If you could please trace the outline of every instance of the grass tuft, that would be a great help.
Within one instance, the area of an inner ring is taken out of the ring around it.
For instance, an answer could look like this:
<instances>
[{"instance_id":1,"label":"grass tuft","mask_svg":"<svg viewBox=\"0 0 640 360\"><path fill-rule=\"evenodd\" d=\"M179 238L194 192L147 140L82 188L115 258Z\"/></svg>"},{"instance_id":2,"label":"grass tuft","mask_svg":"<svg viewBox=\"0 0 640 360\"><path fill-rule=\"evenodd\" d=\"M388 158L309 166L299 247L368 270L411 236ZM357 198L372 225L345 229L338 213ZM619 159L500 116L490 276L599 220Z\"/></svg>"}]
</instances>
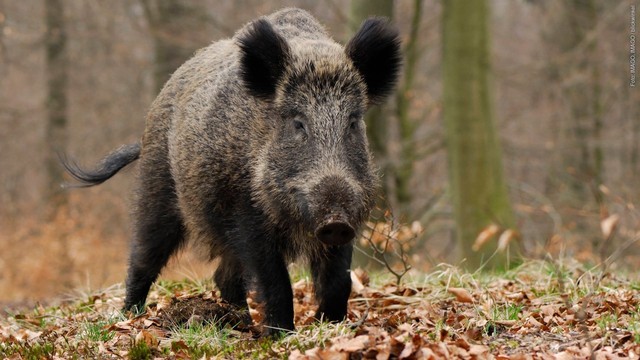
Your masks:
<instances>
[{"instance_id":1,"label":"grass tuft","mask_svg":"<svg viewBox=\"0 0 640 360\"><path fill-rule=\"evenodd\" d=\"M128 355L128 359L133 360L149 360L153 358L152 350L145 342L141 341L133 344L130 349Z\"/></svg>"}]
</instances>

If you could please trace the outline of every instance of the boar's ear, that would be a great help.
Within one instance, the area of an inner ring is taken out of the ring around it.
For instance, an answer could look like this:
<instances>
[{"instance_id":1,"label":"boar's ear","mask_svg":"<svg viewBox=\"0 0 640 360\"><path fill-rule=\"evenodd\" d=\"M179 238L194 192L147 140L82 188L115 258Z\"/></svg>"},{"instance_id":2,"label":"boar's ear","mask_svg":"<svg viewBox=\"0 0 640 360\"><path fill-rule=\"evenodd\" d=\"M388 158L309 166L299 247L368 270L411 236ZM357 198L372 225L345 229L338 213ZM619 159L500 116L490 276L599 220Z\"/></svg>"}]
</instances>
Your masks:
<instances>
[{"instance_id":1,"label":"boar's ear","mask_svg":"<svg viewBox=\"0 0 640 360\"><path fill-rule=\"evenodd\" d=\"M401 58L400 41L398 31L385 18L375 17L368 19L363 23L358 31L345 47L345 51L365 80L369 101L374 104L382 102L386 96L390 94L397 80L401 64Z\"/></svg>"},{"instance_id":2,"label":"boar's ear","mask_svg":"<svg viewBox=\"0 0 640 360\"><path fill-rule=\"evenodd\" d=\"M249 91L252 95L268 100L273 98L277 84L284 72L287 60L289 56L289 47L285 39L278 35L269 22L263 19L260 19L250 24L247 32L240 37L239 44L241 51L241 57L240 64L242 80Z\"/></svg>"}]
</instances>

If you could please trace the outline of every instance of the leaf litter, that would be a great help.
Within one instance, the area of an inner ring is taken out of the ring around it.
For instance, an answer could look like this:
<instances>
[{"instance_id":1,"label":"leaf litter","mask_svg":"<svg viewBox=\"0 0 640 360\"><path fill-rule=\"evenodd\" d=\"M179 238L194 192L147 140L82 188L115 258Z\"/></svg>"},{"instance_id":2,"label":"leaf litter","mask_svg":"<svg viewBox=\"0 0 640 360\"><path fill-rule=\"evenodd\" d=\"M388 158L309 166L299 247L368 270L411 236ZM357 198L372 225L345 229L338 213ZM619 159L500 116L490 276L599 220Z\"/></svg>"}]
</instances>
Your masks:
<instances>
[{"instance_id":1,"label":"leaf litter","mask_svg":"<svg viewBox=\"0 0 640 360\"><path fill-rule=\"evenodd\" d=\"M565 269L561 277L545 262L530 262L513 271L499 275L467 274L456 268L444 265L428 275L415 276L399 286L391 281L371 281L368 274L360 269L352 271L353 287L347 320L339 324L319 324L312 319L316 307L311 283L305 278L293 283L296 327L298 332L280 339L259 339L259 326L247 324L249 315L257 325L263 316L254 292L249 295L250 312L240 311L223 302L215 291L209 290L200 293L152 291L147 311L143 315L121 314L122 294L112 291L90 296L86 299L47 308L40 306L18 313L8 313L0 319L0 358L65 358L70 357L133 358L134 347L145 346L152 357L180 359L195 358L379 359L434 359L449 358L472 359L595 359L638 358L640 351L640 285L617 275L596 276L580 268ZM196 342L193 335L185 335L188 330L201 333Z\"/></svg>"}]
</instances>

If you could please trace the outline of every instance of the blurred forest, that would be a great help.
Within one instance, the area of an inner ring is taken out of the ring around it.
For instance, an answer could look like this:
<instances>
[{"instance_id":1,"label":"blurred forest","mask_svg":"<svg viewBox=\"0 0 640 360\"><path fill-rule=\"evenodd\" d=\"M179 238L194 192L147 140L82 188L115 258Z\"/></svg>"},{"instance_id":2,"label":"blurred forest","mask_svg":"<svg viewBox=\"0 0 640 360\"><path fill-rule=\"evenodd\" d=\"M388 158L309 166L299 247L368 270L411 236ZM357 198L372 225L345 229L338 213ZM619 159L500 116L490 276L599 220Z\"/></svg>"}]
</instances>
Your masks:
<instances>
[{"instance_id":1,"label":"blurred forest","mask_svg":"<svg viewBox=\"0 0 640 360\"><path fill-rule=\"evenodd\" d=\"M135 164L99 187L82 190L62 190L59 184L64 181L57 153L67 153L81 164L91 165L116 146L137 141L142 134L146 111L169 75L198 49L228 36L248 21L287 6L303 7L319 19L338 42L345 43L363 19L372 14L391 16L401 31L405 55L403 76L395 96L368 115L368 131L376 159L384 174L384 199L376 221L386 222L388 235L398 237L412 267L424 271L441 262L461 263L462 255L481 247L493 252L501 240L509 241L527 257L569 258L588 263L636 270L640 264L640 176L640 92L630 84L630 43L634 1L576 0L486 0L480 10L447 0L289 0L113 0L0 0L0 302L32 301L62 294L74 288L93 289L124 280L130 230L128 210L136 172ZM499 166L480 171L473 157L465 157L473 141L456 136L478 134L478 129L459 116L455 133L449 125L463 101L472 78L479 79L489 132L480 139L490 146ZM483 180L503 179L506 218L494 213L486 199L472 205L486 216L471 235L461 238L456 222L466 222L466 214L456 211L478 192ZM167 276L206 276L212 271L189 258L171 264ZM481 51L476 75L464 60ZM469 170L456 176L453 166ZM467 37L460 26L478 36Z\"/></svg>"}]
</instances>

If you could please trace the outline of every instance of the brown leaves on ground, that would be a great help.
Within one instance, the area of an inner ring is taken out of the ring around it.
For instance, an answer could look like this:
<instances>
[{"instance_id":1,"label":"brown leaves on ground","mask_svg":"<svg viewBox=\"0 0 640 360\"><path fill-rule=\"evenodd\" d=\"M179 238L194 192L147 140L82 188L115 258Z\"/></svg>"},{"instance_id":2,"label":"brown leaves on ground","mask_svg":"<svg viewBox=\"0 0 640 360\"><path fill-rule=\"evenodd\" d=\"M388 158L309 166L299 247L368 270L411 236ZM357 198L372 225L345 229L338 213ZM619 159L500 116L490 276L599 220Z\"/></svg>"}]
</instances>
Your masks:
<instances>
[{"instance_id":1,"label":"brown leaves on ground","mask_svg":"<svg viewBox=\"0 0 640 360\"><path fill-rule=\"evenodd\" d=\"M348 320L336 325L314 323L312 318L315 308L312 285L304 279L293 284L297 332L282 339L256 339L253 327L229 327L247 320L247 315L220 301L215 292L209 290L194 296L190 293L159 296L157 292L152 294L152 303L144 315L107 321L117 315L123 299L105 294L91 297L83 304L72 304L50 309L39 307L28 313L12 315L0 321L0 357L14 358L71 356L113 358L131 357L134 348L142 346L149 350L149 356L178 359L189 358L248 358L331 359L572 359L576 358L613 359L621 357L637 358L640 351L640 287L611 275L599 280L582 271L569 271L560 278L542 265L539 269L529 266L502 278L477 275L462 274L455 268L445 267L407 286L372 285L367 274L360 270L353 271L354 290L350 301ZM255 323L260 320L261 314L252 294L250 298L250 312ZM196 324L212 323L226 331L203 332ZM197 341L180 334L178 329L191 328L193 332L201 332Z\"/></svg>"}]
</instances>

